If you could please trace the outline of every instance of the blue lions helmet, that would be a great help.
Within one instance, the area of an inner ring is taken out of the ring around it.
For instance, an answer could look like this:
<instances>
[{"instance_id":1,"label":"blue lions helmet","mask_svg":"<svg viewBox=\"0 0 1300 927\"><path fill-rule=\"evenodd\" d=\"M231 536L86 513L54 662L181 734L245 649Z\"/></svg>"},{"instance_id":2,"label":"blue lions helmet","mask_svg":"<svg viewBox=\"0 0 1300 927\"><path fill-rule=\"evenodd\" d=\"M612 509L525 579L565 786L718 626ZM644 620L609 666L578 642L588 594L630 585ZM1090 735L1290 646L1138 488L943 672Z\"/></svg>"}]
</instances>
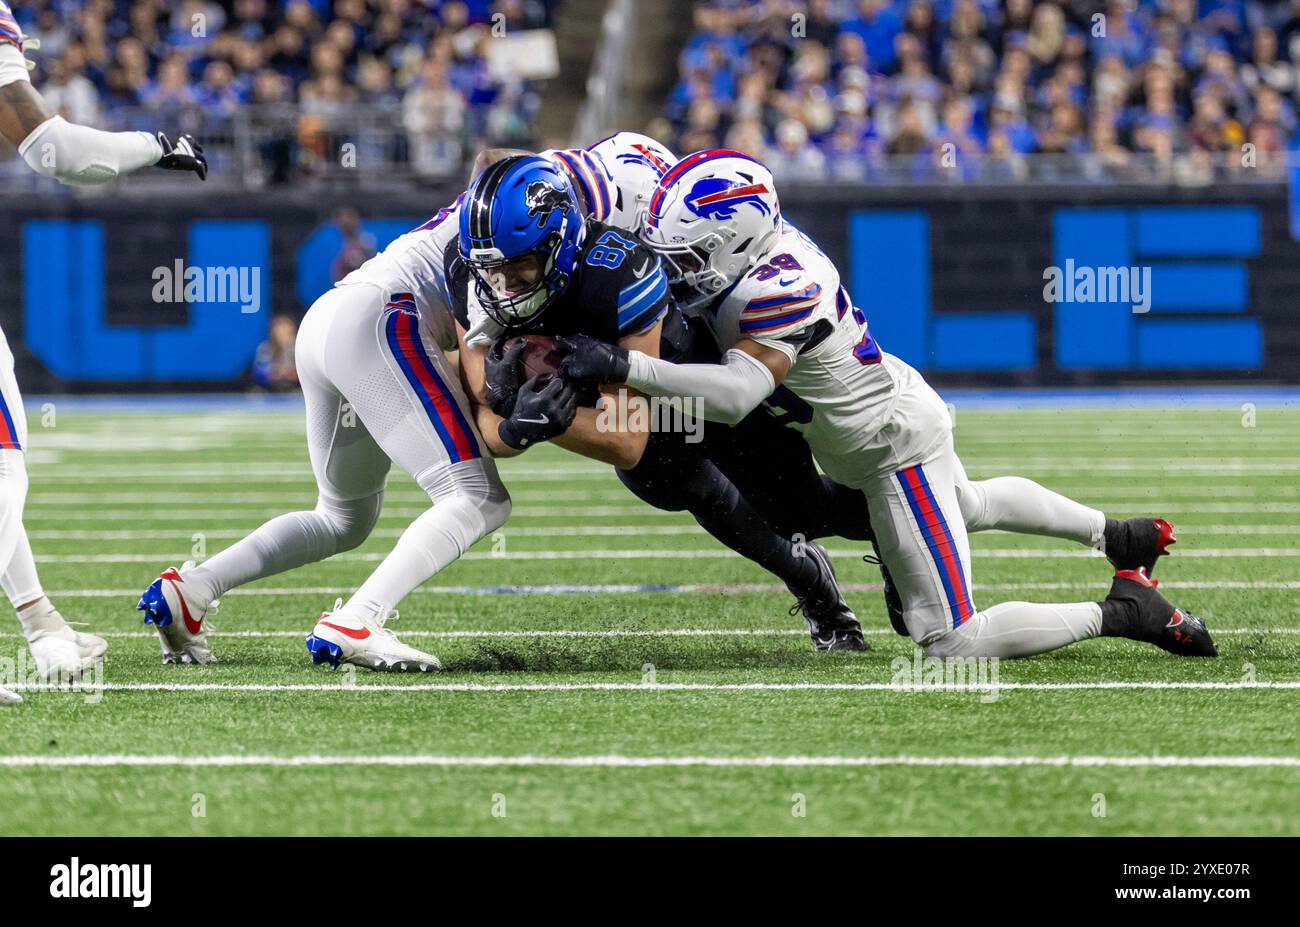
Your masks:
<instances>
[{"instance_id":1,"label":"blue lions helmet","mask_svg":"<svg viewBox=\"0 0 1300 927\"><path fill-rule=\"evenodd\" d=\"M536 156L514 156L496 162L483 171L468 190L459 218L459 249L470 270L479 300L487 314L504 327L519 329L535 324L543 311L565 291L575 271L585 223L570 179L550 161Z\"/></svg>"}]
</instances>

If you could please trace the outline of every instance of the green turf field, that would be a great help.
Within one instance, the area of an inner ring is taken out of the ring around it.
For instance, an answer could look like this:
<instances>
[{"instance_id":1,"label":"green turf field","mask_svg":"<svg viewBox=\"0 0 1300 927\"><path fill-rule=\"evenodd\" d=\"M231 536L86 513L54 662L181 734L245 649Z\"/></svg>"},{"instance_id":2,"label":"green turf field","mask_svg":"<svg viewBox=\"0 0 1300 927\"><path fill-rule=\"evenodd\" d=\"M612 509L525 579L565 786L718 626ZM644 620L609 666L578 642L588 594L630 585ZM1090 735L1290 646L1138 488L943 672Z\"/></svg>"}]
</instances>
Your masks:
<instances>
[{"instance_id":1,"label":"green turf field","mask_svg":"<svg viewBox=\"0 0 1300 927\"><path fill-rule=\"evenodd\" d=\"M313 504L314 493L298 416L244 412L166 417L62 411L53 429L32 416L27 524L48 592L63 612L111 639L102 691L27 691L25 704L0 709L0 833L7 834L1293 834L1300 833L1300 479L1300 410L1261 407L1245 428L1242 410L977 411L957 407L957 447L973 479L1017 472L1117 516L1164 513L1178 524L1179 545L1158 571L1170 598L1206 618L1222 652L1218 661L1188 661L1130 642L1096 641L996 668L1000 686L894 687L900 660L911 678L912 644L889 631L875 571L849 542L828 542L874 650L865 654L816 654L769 576L721 548L685 517L644 507L603 466L545 446L501 467L516 507L505 529L405 601L395 631L441 656L449 671L433 677L334 672L311 666L301 640L320 611L361 579L425 503L411 481L394 474L378 531L361 549L227 596L213 620L216 667L165 667L132 607L162 567L181 562L197 546L212 554L275 514ZM1059 541L988 532L972 538L977 607L1009 599L1076 601L1104 597L1110 573L1100 556ZM11 615L0 638L0 657L15 662L24 646ZM504 594L493 587L563 584L579 590ZM618 588L662 583L671 592Z\"/></svg>"}]
</instances>

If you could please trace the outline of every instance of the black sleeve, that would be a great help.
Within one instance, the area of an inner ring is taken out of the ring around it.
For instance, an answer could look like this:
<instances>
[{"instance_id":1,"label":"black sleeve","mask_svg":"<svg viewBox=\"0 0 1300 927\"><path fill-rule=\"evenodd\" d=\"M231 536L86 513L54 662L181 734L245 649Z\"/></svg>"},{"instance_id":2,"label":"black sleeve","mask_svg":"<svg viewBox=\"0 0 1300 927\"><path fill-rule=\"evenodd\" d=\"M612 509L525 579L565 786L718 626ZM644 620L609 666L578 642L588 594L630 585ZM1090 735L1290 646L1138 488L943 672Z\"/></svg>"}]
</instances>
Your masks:
<instances>
[{"instance_id":1,"label":"black sleeve","mask_svg":"<svg viewBox=\"0 0 1300 927\"><path fill-rule=\"evenodd\" d=\"M583 312L588 320L586 328L599 328L598 336L610 342L645 331L665 315L669 306L669 294L666 276L656 255L645 245L636 242L631 248L622 248L616 241L627 241L625 234L613 229L618 239L609 245L599 245L600 233L610 230L598 225L594 230L598 234L590 235L582 256L580 296Z\"/></svg>"},{"instance_id":2,"label":"black sleeve","mask_svg":"<svg viewBox=\"0 0 1300 927\"><path fill-rule=\"evenodd\" d=\"M468 288L470 284L470 274L467 266L456 250L449 248L444 257L444 280L445 296L453 316L462 327L468 330L470 326L468 315Z\"/></svg>"}]
</instances>

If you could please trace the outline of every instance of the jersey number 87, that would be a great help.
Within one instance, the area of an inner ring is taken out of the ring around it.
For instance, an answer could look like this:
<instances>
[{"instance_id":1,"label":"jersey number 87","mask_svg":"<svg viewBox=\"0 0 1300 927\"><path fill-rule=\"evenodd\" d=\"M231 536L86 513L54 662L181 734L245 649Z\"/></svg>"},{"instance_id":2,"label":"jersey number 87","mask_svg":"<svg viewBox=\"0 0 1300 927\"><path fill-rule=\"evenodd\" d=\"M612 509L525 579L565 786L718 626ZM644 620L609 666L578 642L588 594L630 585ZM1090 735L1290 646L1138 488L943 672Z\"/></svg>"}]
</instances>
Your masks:
<instances>
[{"instance_id":1,"label":"jersey number 87","mask_svg":"<svg viewBox=\"0 0 1300 927\"><path fill-rule=\"evenodd\" d=\"M619 267L630 251L635 247L636 243L619 235L613 231L607 231L597 240L595 244L588 252L586 259L586 263L593 266L599 266L613 269Z\"/></svg>"}]
</instances>

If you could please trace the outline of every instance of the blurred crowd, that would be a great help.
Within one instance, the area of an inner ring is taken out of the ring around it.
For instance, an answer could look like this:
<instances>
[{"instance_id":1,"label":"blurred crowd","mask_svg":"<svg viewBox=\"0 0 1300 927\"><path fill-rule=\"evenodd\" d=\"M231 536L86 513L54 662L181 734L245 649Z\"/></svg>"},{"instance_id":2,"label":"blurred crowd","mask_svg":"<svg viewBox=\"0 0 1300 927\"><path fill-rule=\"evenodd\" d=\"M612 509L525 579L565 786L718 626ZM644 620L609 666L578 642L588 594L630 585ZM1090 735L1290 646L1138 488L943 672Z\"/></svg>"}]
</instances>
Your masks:
<instances>
[{"instance_id":1,"label":"blurred crowd","mask_svg":"<svg viewBox=\"0 0 1300 927\"><path fill-rule=\"evenodd\" d=\"M1031 0L705 0L695 6L695 33L680 55L680 79L671 93L659 131L683 152L724 145L762 156L778 175L862 182L875 176L1015 180L1034 172L1081 174L1098 180L1159 177L1202 182L1248 170L1278 176L1296 131L1297 67L1300 62L1300 0L1113 0L1106 2ZM1067 157L1027 159L1035 153Z\"/></svg>"},{"instance_id":2,"label":"blurred crowd","mask_svg":"<svg viewBox=\"0 0 1300 927\"><path fill-rule=\"evenodd\" d=\"M34 80L46 98L72 121L111 128L181 127L211 137L231 130L229 124L240 112L254 113L264 130L256 135L271 182L286 181L314 159L332 157L356 125L402 128L402 132L381 131L357 144L382 145L384 161L408 164L421 174L442 174L458 169L466 155L484 145L529 143L539 94L529 80L504 78L490 67L487 44L494 34L549 27L558 0L102 0L16 0L14 13L25 33L41 41Z\"/></svg>"}]
</instances>

